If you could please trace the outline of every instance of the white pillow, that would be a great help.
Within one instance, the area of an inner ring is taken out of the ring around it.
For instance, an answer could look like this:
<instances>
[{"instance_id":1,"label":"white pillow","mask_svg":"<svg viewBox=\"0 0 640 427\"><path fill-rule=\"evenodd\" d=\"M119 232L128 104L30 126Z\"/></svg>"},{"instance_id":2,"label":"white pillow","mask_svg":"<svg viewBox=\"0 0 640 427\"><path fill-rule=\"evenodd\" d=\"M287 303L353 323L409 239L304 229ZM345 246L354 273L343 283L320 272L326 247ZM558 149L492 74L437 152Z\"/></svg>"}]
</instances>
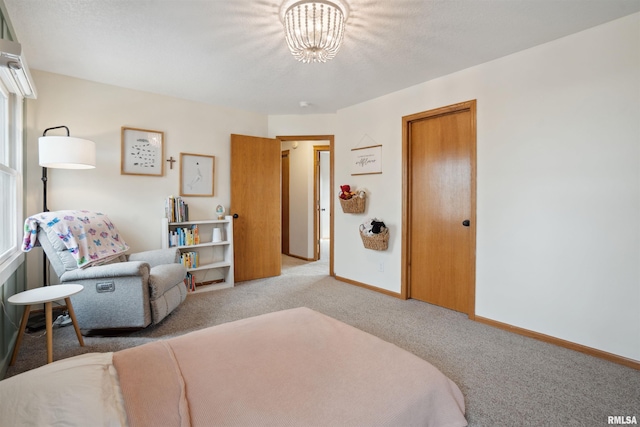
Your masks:
<instances>
[{"instance_id":1,"label":"white pillow","mask_svg":"<svg viewBox=\"0 0 640 427\"><path fill-rule=\"evenodd\" d=\"M127 421L117 375L112 363L112 352L106 353L91 353L61 360L4 380L0 382L0 411L3 426L63 426L67 427L106 426L127 426Z\"/></svg>"}]
</instances>

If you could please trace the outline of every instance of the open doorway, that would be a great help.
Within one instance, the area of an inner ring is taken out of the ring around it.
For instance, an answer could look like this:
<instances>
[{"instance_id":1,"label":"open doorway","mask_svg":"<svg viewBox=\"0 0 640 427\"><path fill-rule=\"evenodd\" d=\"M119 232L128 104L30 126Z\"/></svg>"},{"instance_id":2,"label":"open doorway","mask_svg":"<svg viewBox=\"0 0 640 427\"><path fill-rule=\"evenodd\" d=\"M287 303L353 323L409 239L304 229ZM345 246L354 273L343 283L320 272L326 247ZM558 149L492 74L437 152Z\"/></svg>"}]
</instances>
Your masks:
<instances>
[{"instance_id":1,"label":"open doorway","mask_svg":"<svg viewBox=\"0 0 640 427\"><path fill-rule=\"evenodd\" d=\"M282 167L282 237L288 241L282 243L282 254L308 261L321 261L329 263L329 274L333 276L333 246L332 242L333 232L333 135L320 135L318 136L277 136L282 145L283 160Z\"/></svg>"},{"instance_id":2,"label":"open doorway","mask_svg":"<svg viewBox=\"0 0 640 427\"><path fill-rule=\"evenodd\" d=\"M314 252L314 260L328 260L329 256L329 249L331 233L330 222L330 206L331 202L330 193L330 147L326 145L314 146L314 198L315 202L314 225L314 238L316 245Z\"/></svg>"},{"instance_id":3,"label":"open doorway","mask_svg":"<svg viewBox=\"0 0 640 427\"><path fill-rule=\"evenodd\" d=\"M290 214L289 216L290 202L289 198L290 192L290 178L289 180L290 167L289 160L290 150L286 150L282 149L281 159L281 201L282 205L281 212L281 253L289 256L290 252L289 244L290 240L289 232Z\"/></svg>"}]
</instances>

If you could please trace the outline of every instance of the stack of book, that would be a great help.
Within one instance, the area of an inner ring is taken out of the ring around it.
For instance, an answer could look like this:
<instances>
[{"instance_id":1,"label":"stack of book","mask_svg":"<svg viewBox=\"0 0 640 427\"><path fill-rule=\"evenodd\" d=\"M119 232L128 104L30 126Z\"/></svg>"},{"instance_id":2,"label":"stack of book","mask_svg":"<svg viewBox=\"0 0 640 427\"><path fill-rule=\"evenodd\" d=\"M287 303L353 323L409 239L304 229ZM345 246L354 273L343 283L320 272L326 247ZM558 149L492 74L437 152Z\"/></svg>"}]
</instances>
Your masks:
<instances>
[{"instance_id":1,"label":"stack of book","mask_svg":"<svg viewBox=\"0 0 640 427\"><path fill-rule=\"evenodd\" d=\"M169 222L184 222L189 221L189 217L188 206L180 196L169 196L165 202L165 217L168 218Z\"/></svg>"}]
</instances>

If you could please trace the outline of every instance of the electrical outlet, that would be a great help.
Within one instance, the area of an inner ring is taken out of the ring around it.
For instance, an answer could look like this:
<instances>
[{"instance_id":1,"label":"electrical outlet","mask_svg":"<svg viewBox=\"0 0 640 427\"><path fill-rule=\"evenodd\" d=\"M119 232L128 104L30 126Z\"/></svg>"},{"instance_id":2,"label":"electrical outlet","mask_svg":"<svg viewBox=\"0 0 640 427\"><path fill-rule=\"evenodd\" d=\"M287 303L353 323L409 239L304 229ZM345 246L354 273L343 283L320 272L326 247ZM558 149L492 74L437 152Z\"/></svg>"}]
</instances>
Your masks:
<instances>
[{"instance_id":1,"label":"electrical outlet","mask_svg":"<svg viewBox=\"0 0 640 427\"><path fill-rule=\"evenodd\" d=\"M384 262L380 262L379 265L379 272L384 272Z\"/></svg>"}]
</instances>

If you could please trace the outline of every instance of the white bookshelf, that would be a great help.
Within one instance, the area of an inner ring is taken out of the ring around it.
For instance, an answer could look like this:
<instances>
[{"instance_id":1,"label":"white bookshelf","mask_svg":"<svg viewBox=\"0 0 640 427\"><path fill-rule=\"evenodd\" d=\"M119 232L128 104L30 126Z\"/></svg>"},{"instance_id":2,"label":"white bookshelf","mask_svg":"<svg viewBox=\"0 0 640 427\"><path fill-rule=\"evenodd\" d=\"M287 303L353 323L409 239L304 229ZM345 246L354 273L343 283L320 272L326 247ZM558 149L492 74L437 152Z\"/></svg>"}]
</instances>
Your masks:
<instances>
[{"instance_id":1,"label":"white bookshelf","mask_svg":"<svg viewBox=\"0 0 640 427\"><path fill-rule=\"evenodd\" d=\"M199 266L187 268L188 272L196 277L196 290L189 293L191 294L233 287L234 283L233 240L233 221L231 216L226 216L223 220L204 220L180 222L169 222L167 218L162 219L162 248L177 247L182 253L189 252L198 252ZM200 240L198 244L180 245L170 246L170 234L178 229L190 230L197 226ZM221 241L213 242L213 232L214 228L220 229Z\"/></svg>"}]
</instances>

